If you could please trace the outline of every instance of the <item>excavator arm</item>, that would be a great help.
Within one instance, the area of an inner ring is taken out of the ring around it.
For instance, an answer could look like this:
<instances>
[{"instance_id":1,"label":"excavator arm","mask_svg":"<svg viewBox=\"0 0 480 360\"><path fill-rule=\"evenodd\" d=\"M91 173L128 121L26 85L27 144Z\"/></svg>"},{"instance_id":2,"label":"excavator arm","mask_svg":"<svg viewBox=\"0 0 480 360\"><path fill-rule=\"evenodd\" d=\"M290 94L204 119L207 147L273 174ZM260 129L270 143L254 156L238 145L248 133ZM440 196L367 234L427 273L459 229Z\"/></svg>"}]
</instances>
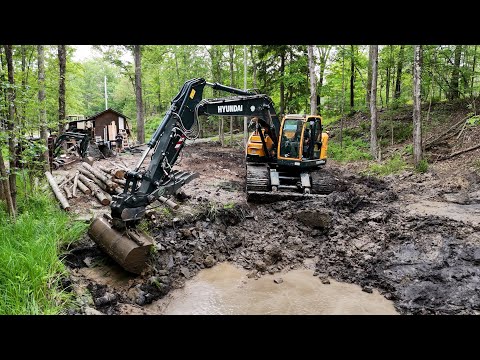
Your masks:
<instances>
[{"instance_id":1,"label":"excavator arm","mask_svg":"<svg viewBox=\"0 0 480 360\"><path fill-rule=\"evenodd\" d=\"M215 83L207 83L202 77L186 81L180 91L172 101L170 107L153 135L135 168L125 173L126 183L123 193L114 196L111 205L111 217L97 217L90 227L89 234L99 246L127 270L134 273L140 273L146 264L146 259L153 244L153 239L137 230L136 226L145 214L146 207L161 196L173 194L182 186L197 175L193 173L173 170L174 165L185 144L186 139L195 138L199 132L198 115L211 115L260 117L256 124L262 124L271 138L276 140L276 130L280 126L273 108L273 103L269 97ZM203 91L206 85L216 89L237 95L226 98L202 100ZM145 171L143 165L150 153L150 163Z\"/></svg>"}]
</instances>

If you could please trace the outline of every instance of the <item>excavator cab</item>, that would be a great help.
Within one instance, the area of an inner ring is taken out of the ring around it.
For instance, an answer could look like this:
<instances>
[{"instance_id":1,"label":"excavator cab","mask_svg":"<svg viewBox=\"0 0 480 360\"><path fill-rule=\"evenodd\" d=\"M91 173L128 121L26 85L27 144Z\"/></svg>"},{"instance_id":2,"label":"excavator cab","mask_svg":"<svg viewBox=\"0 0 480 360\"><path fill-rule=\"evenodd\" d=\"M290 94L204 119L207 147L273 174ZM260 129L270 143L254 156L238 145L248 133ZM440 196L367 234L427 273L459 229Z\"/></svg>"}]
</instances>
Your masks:
<instances>
[{"instance_id":1,"label":"excavator cab","mask_svg":"<svg viewBox=\"0 0 480 360\"><path fill-rule=\"evenodd\" d=\"M315 167L326 162L326 154L328 139L328 134L322 132L322 120L321 116L315 115L286 115L282 120L278 145L278 164L284 166Z\"/></svg>"}]
</instances>

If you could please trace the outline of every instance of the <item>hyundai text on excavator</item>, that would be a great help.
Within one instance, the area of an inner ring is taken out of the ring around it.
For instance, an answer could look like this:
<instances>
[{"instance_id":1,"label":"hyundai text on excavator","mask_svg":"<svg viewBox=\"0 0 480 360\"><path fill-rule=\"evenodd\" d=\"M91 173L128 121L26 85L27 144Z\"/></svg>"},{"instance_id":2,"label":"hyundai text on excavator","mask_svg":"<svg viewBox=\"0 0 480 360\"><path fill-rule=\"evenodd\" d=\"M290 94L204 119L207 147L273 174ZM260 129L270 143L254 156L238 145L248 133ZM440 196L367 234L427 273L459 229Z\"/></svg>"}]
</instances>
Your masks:
<instances>
[{"instance_id":1,"label":"hyundai text on excavator","mask_svg":"<svg viewBox=\"0 0 480 360\"><path fill-rule=\"evenodd\" d=\"M246 159L246 189L248 201L265 201L266 195L284 193L289 196L304 197L315 196L309 194L325 194L333 191L332 183L318 171L319 167L326 164L328 136L323 130L321 117L316 115L285 115L280 123L276 114L273 102L269 96L209 82L202 78L196 78L187 81L173 100L161 123L153 135L135 168L125 173L126 184L124 192L114 196L111 205L111 216L97 217L92 223L89 229L89 234L100 247L127 271L140 274L145 266L154 241L151 237L139 231L136 226L145 214L146 207L161 196L169 196L175 194L182 186L196 177L196 173L174 170L173 167L187 140L196 138L200 129L198 119L201 115L236 116L248 116L254 129L248 140L245 151ZM222 98L202 99L205 85L236 95ZM142 165L150 152L152 152L147 170L141 170Z\"/></svg>"}]
</instances>

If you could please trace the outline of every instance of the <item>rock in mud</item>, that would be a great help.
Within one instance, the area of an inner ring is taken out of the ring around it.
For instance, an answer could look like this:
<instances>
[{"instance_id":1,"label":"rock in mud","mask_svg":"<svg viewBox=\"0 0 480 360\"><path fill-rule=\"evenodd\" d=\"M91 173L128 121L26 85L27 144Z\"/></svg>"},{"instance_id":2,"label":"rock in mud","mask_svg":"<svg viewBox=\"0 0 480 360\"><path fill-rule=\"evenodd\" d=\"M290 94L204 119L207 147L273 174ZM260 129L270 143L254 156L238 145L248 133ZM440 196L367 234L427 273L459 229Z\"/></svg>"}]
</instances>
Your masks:
<instances>
[{"instance_id":1,"label":"rock in mud","mask_svg":"<svg viewBox=\"0 0 480 360\"><path fill-rule=\"evenodd\" d=\"M326 212L317 211L313 210L304 210L296 213L295 216L298 221L305 225L315 229L327 229L330 227L331 219L330 215Z\"/></svg>"},{"instance_id":2,"label":"rock in mud","mask_svg":"<svg viewBox=\"0 0 480 360\"><path fill-rule=\"evenodd\" d=\"M182 267L180 268L180 272L186 279L190 278L190 272L188 268L186 267Z\"/></svg>"},{"instance_id":3,"label":"rock in mud","mask_svg":"<svg viewBox=\"0 0 480 360\"><path fill-rule=\"evenodd\" d=\"M106 292L105 295L102 296L95 299L95 306L99 307L107 305L109 305L116 300L117 300L117 296L116 295L109 292Z\"/></svg>"},{"instance_id":4,"label":"rock in mud","mask_svg":"<svg viewBox=\"0 0 480 360\"><path fill-rule=\"evenodd\" d=\"M283 283L283 279L281 278L277 278L273 280L275 282L273 283L279 284Z\"/></svg>"},{"instance_id":5,"label":"rock in mud","mask_svg":"<svg viewBox=\"0 0 480 360\"><path fill-rule=\"evenodd\" d=\"M84 314L87 315L105 315L105 314L97 310L90 307L86 307L84 311Z\"/></svg>"},{"instance_id":6,"label":"rock in mud","mask_svg":"<svg viewBox=\"0 0 480 360\"><path fill-rule=\"evenodd\" d=\"M364 286L362 289L362 291L369 293L373 293L373 288L369 286Z\"/></svg>"},{"instance_id":7,"label":"rock in mud","mask_svg":"<svg viewBox=\"0 0 480 360\"><path fill-rule=\"evenodd\" d=\"M211 255L209 255L205 258L204 263L205 267L210 268L215 265L216 262L214 257Z\"/></svg>"},{"instance_id":8,"label":"rock in mud","mask_svg":"<svg viewBox=\"0 0 480 360\"><path fill-rule=\"evenodd\" d=\"M322 278L318 278L321 280L322 284L330 284L330 280L326 277Z\"/></svg>"},{"instance_id":9,"label":"rock in mud","mask_svg":"<svg viewBox=\"0 0 480 360\"><path fill-rule=\"evenodd\" d=\"M257 260L254 265L255 265L255 268L259 271L263 272L267 270L267 266L264 261L258 260Z\"/></svg>"}]
</instances>

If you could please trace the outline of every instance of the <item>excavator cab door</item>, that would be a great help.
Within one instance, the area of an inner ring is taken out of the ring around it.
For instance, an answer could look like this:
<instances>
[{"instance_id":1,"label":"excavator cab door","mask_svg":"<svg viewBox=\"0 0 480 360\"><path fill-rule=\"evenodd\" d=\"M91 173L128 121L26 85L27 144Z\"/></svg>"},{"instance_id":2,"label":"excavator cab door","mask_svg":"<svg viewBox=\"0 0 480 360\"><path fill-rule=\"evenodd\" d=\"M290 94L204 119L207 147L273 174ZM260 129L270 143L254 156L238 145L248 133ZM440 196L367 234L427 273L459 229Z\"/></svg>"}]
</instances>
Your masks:
<instances>
[{"instance_id":1,"label":"excavator cab door","mask_svg":"<svg viewBox=\"0 0 480 360\"><path fill-rule=\"evenodd\" d=\"M302 154L304 159L309 159L311 160L320 159L321 150L322 144L322 130L321 117L317 116L311 116L306 119L305 123L304 134L304 142Z\"/></svg>"}]
</instances>

